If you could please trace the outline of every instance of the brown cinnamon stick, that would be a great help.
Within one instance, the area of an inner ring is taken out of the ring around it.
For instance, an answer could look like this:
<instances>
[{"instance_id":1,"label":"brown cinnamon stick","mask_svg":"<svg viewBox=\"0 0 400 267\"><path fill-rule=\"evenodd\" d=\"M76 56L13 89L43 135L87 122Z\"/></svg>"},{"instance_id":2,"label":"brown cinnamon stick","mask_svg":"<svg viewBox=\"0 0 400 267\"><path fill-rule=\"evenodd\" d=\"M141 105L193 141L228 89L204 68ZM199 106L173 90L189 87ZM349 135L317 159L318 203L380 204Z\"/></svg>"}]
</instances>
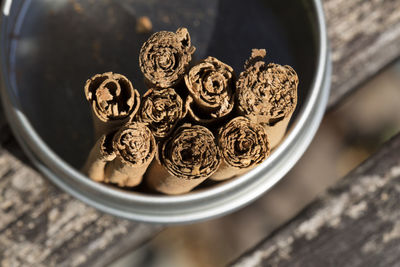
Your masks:
<instances>
[{"instance_id":1,"label":"brown cinnamon stick","mask_svg":"<svg viewBox=\"0 0 400 267\"><path fill-rule=\"evenodd\" d=\"M140 105L140 96L137 90L133 86L131 82L123 75L110 72L98 74L87 80L84 88L86 99L90 103L94 122L95 140L96 140L102 135L114 130L130 120L136 113Z\"/></svg>"},{"instance_id":2,"label":"brown cinnamon stick","mask_svg":"<svg viewBox=\"0 0 400 267\"><path fill-rule=\"evenodd\" d=\"M188 67L195 49L191 42L190 36L186 28L179 28L175 33L166 31L155 32L143 45L140 51L139 58L139 65L147 83L151 85L151 87L158 87L165 88L172 87L178 83L183 77Z\"/></svg>"},{"instance_id":3,"label":"brown cinnamon stick","mask_svg":"<svg viewBox=\"0 0 400 267\"><path fill-rule=\"evenodd\" d=\"M213 174L210 179L219 181L220 180L225 180L244 173L261 163L270 153L270 147L266 131L260 124L253 122L248 118L242 116L238 116L230 121L221 128L218 134L218 143L221 153L222 161L220 166L216 173Z\"/></svg>"},{"instance_id":4,"label":"brown cinnamon stick","mask_svg":"<svg viewBox=\"0 0 400 267\"><path fill-rule=\"evenodd\" d=\"M297 89L299 81L296 73L290 66L271 63L267 65L263 60L266 54L265 49L253 49L251 57L245 64L245 70L240 74L236 83L238 107L239 114L246 116L259 123L264 124L268 135L272 149L282 140L291 117L295 109L297 102Z\"/></svg>"},{"instance_id":5,"label":"brown cinnamon stick","mask_svg":"<svg viewBox=\"0 0 400 267\"><path fill-rule=\"evenodd\" d=\"M186 106L188 113L194 121L203 124L209 124L227 116L232 110L234 106L234 73L232 68L226 64L213 57L208 57L190 69L190 70L185 76L185 83L190 95L186 101Z\"/></svg>"},{"instance_id":6,"label":"brown cinnamon stick","mask_svg":"<svg viewBox=\"0 0 400 267\"><path fill-rule=\"evenodd\" d=\"M105 182L104 173L106 164L111 161L115 159L116 155L112 147L112 141L114 134L114 132L102 135L97 141L93 147L90 152L87 161L81 171L93 180L99 182Z\"/></svg>"},{"instance_id":7,"label":"brown cinnamon stick","mask_svg":"<svg viewBox=\"0 0 400 267\"><path fill-rule=\"evenodd\" d=\"M171 133L176 125L185 115L182 98L177 94L173 88L167 88L165 89L150 89L143 95L140 109L138 113L138 120L147 124L155 137L160 138L165 138Z\"/></svg>"},{"instance_id":8,"label":"brown cinnamon stick","mask_svg":"<svg viewBox=\"0 0 400 267\"><path fill-rule=\"evenodd\" d=\"M197 125L184 124L176 130L172 136L164 143L160 151L158 160L154 160L148 170L146 177L147 184L152 188L160 192L168 194L180 194L188 192L212 175L218 168L221 161L220 154L213 135L207 128Z\"/></svg>"},{"instance_id":9,"label":"brown cinnamon stick","mask_svg":"<svg viewBox=\"0 0 400 267\"><path fill-rule=\"evenodd\" d=\"M153 135L148 127L144 123L134 122L130 122L118 130L114 136L112 144L116 157L113 161L107 164L105 170L105 181L108 182L117 184L121 187L132 187L138 185L142 180L143 175L146 171L154 156L157 149L156 143Z\"/></svg>"}]
</instances>

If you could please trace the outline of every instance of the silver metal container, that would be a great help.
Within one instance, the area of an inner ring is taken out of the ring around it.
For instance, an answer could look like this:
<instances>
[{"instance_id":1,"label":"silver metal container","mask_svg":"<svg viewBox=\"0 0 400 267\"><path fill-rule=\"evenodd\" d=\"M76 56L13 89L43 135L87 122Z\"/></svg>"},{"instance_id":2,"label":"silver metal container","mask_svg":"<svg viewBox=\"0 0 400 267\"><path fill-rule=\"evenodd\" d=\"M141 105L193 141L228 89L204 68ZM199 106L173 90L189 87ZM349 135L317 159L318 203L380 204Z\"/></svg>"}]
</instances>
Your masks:
<instances>
[{"instance_id":1,"label":"silver metal container","mask_svg":"<svg viewBox=\"0 0 400 267\"><path fill-rule=\"evenodd\" d=\"M107 213L134 220L157 223L187 223L211 218L231 212L255 200L278 182L295 164L309 145L322 119L329 95L330 73L330 63L325 24L321 2L316 0L291 1L227 0L190 0L151 1L143 0L107 1L94 1L42 0L3 0L1 23L1 89L3 105L10 124L17 138L38 169L55 184L75 197ZM87 78L96 73L112 71L126 75L143 94L145 89L138 65L138 53L141 45L152 33L135 33L136 16L148 16L153 24L153 30L172 30L185 25L190 31L198 59L212 55L234 67L238 73L242 70L245 59L249 56L251 48L267 48L267 61L292 65L300 76L299 103L287 136L284 141L265 162L247 174L229 181L197 189L191 193L180 196L168 196L123 190L91 181L79 171L92 144L92 126L89 108L84 99L83 85Z\"/></svg>"}]
</instances>

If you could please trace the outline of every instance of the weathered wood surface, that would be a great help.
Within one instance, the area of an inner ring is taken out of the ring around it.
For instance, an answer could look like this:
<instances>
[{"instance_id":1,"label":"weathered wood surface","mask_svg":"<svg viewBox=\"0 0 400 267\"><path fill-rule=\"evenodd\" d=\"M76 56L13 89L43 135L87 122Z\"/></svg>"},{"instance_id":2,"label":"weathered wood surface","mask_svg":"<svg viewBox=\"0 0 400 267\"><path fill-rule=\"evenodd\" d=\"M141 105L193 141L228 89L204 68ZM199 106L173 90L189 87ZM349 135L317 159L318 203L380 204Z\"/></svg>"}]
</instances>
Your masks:
<instances>
[{"instance_id":1,"label":"weathered wood surface","mask_svg":"<svg viewBox=\"0 0 400 267\"><path fill-rule=\"evenodd\" d=\"M28 161L14 139L5 121L2 113L0 113L0 266L106 266L109 262L140 245L159 231L162 227L135 223L104 214L88 206L57 189L28 165Z\"/></svg>"},{"instance_id":2,"label":"weathered wood surface","mask_svg":"<svg viewBox=\"0 0 400 267\"><path fill-rule=\"evenodd\" d=\"M162 228L127 221L103 214L58 190L30 167L28 162L12 135L0 111L0 266L103 266L156 234ZM330 102L331 107L358 85L379 71L400 54L400 1L358 0L325 0L324 5L327 17L328 30L333 51L332 55L334 63L332 92ZM374 247L381 248L381 243L378 237L369 246L367 250ZM389 233L385 240L391 239L394 234ZM276 248L285 244L277 243ZM283 256L287 252L279 250ZM358 207L361 211L364 204ZM391 229L396 232L398 227ZM352 212L357 213L357 207ZM379 226L384 227L386 223Z\"/></svg>"},{"instance_id":3,"label":"weathered wood surface","mask_svg":"<svg viewBox=\"0 0 400 267\"><path fill-rule=\"evenodd\" d=\"M248 267L253 266L339 266L343 267L348 266L355 267L360 266L400 266L400 133L390 141L378 152L348 175L343 180L304 210L293 220L276 231L253 249L237 260L234 266Z\"/></svg>"},{"instance_id":4,"label":"weathered wood surface","mask_svg":"<svg viewBox=\"0 0 400 267\"><path fill-rule=\"evenodd\" d=\"M326 16L329 39L332 50L333 71L331 95L329 101L329 107L331 108L345 96L394 60L400 56L400 0L324 0L323 3Z\"/></svg>"}]
</instances>

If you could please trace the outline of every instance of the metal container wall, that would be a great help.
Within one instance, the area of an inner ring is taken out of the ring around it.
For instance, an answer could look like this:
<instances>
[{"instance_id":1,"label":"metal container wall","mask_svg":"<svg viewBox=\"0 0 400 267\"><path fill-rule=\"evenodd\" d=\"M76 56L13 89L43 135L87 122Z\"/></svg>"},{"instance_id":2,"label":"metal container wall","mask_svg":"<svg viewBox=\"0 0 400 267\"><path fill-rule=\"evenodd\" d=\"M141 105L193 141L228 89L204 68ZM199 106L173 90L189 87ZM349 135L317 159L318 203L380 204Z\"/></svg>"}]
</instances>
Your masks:
<instances>
[{"instance_id":1,"label":"metal container wall","mask_svg":"<svg viewBox=\"0 0 400 267\"><path fill-rule=\"evenodd\" d=\"M79 1L78 6L67 0L52 1L46 0L28 1L4 0L1 12L1 96L6 115L15 135L26 152L41 172L59 187L81 200L105 212L133 220L157 223L187 223L211 218L231 212L253 201L277 183L295 164L309 145L323 117L329 93L331 65L323 12L320 1L293 1L289 3L277 0L263 1L250 0L164 1L131 0L121 1L96 1L96 6L89 1ZM181 196L165 196L124 190L94 182L80 173L79 169L93 143L90 112L83 94L83 83L93 74L112 70L127 75L142 94L145 90L138 64L138 53L141 45L150 34L135 33L135 20L139 14L149 16L153 23L154 30L174 30L181 26L187 27L197 48L197 59L212 55L229 64L239 73L252 48L267 48L267 61L292 65L300 76L299 103L286 138L265 162L245 175L210 187L201 188Z\"/></svg>"}]
</instances>

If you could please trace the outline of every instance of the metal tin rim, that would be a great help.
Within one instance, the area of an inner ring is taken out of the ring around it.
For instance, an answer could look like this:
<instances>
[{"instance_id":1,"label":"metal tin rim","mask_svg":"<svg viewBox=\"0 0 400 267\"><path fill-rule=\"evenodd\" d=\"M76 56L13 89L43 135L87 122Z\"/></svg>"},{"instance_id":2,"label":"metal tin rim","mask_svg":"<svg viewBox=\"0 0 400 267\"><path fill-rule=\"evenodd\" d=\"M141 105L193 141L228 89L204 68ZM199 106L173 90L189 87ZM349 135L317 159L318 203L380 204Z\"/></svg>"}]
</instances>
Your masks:
<instances>
[{"instance_id":1,"label":"metal tin rim","mask_svg":"<svg viewBox=\"0 0 400 267\"><path fill-rule=\"evenodd\" d=\"M13 88L6 74L9 67L5 48L1 52L2 98L7 117L15 134L26 151L39 170L57 185L75 197L105 212L128 219L154 223L181 223L198 221L220 216L237 209L256 199L275 184L286 174L302 155L314 136L321 121L328 101L331 69L324 16L321 1L314 0L313 2L317 17L319 44L317 71L311 91L290 132L283 142L269 158L259 166L243 176L209 189L180 196L153 196L123 191L92 181L65 162L49 148L36 132L21 109L16 96L8 88ZM4 30L1 34L4 38Z\"/></svg>"}]
</instances>

